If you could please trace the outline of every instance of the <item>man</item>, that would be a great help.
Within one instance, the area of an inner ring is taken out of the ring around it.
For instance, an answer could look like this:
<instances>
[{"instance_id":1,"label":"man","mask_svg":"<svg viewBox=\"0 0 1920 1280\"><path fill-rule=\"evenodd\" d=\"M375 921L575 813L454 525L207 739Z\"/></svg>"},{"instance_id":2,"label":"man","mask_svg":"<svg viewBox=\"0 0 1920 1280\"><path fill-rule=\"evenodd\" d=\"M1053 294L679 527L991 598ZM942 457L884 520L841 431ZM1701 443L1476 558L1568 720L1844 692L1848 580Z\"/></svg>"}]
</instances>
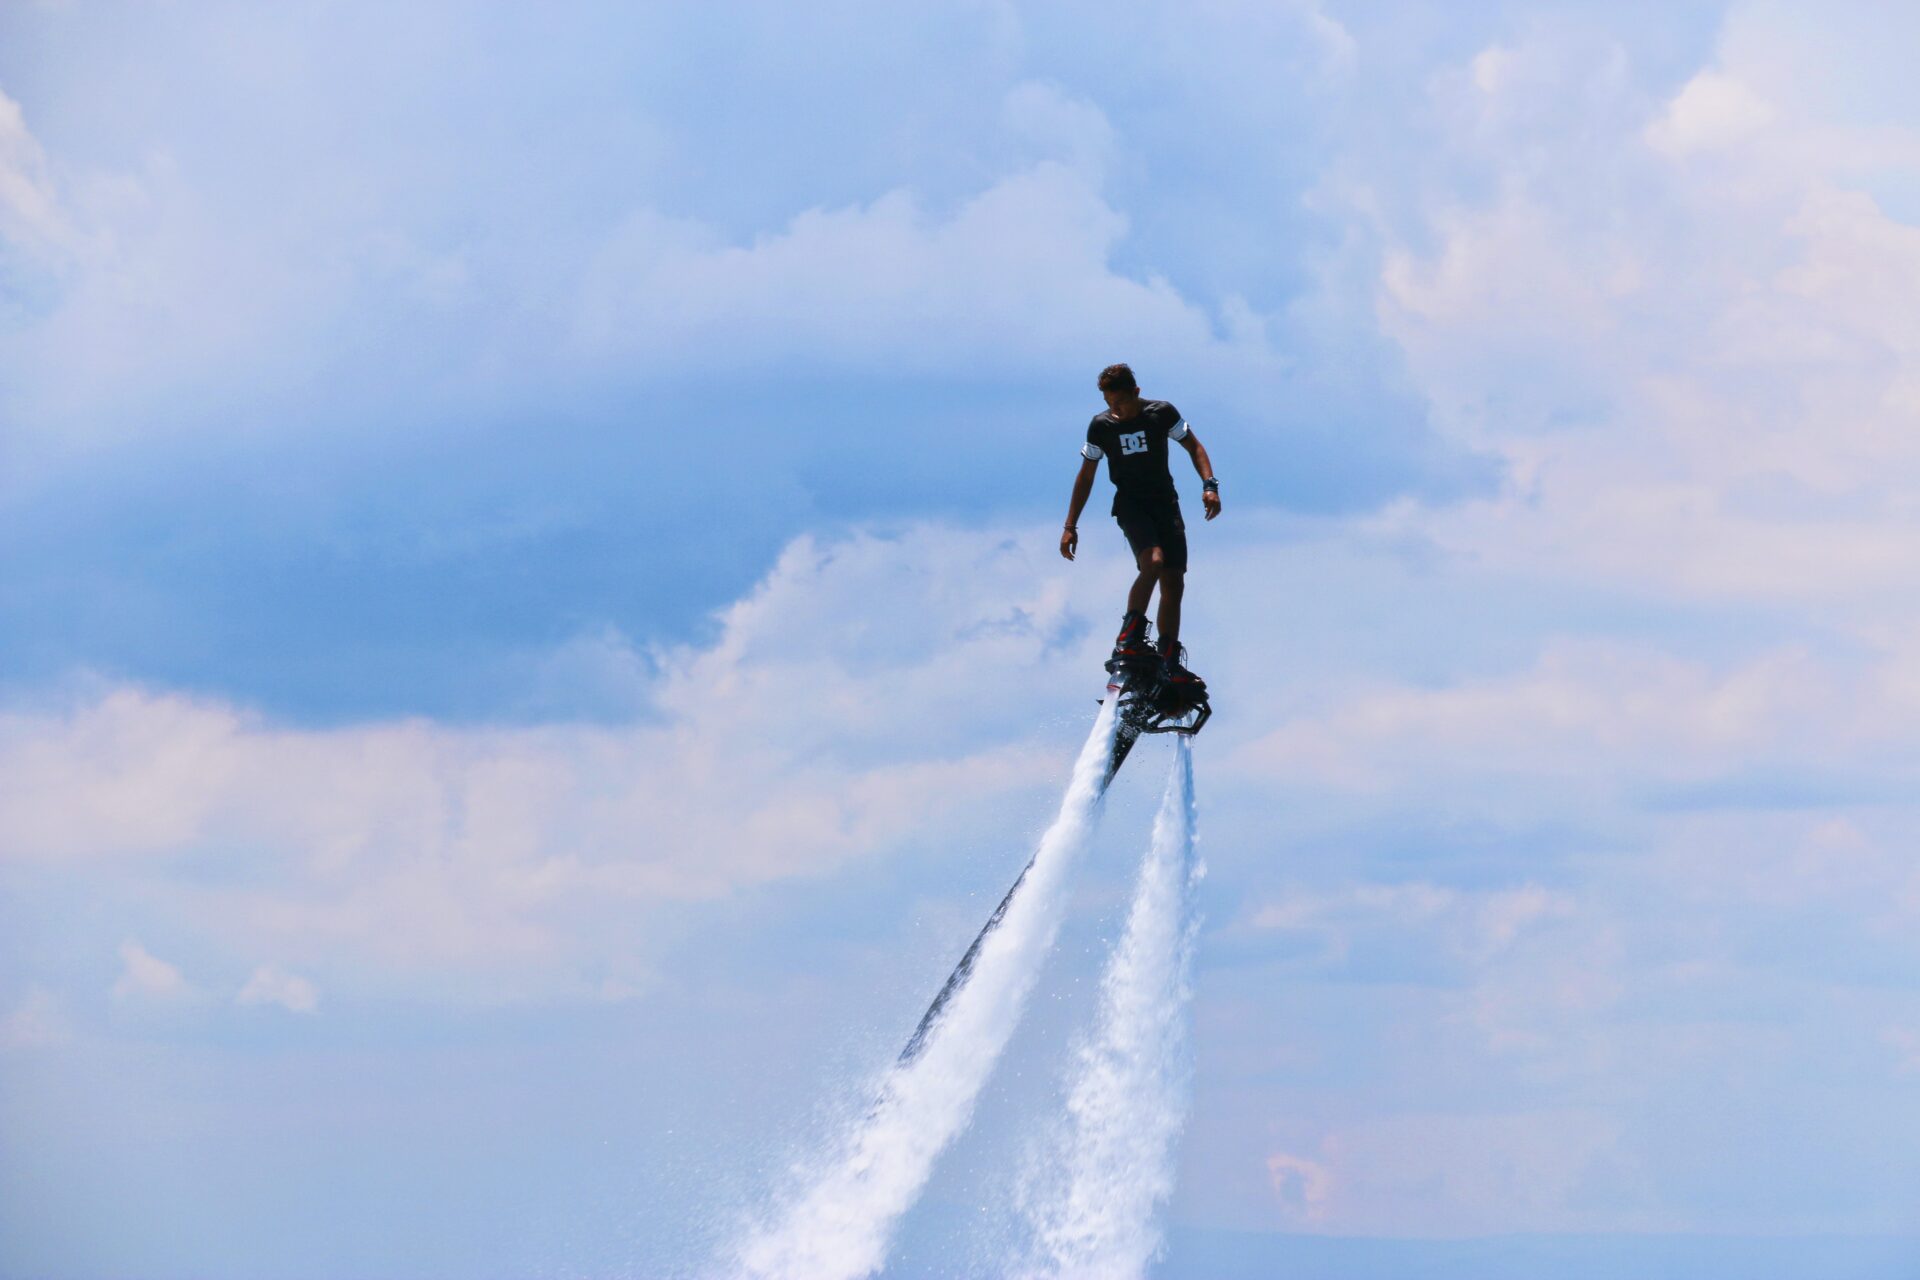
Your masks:
<instances>
[{"instance_id":1,"label":"man","mask_svg":"<svg viewBox=\"0 0 1920 1280\"><path fill-rule=\"evenodd\" d=\"M1197 682L1181 662L1179 636L1187 552L1185 528L1168 462L1168 440L1176 441L1188 452L1202 481L1206 519L1214 519L1221 510L1217 481L1205 448L1176 409L1164 401L1142 400L1131 368L1122 362L1103 369L1097 382L1109 409L1091 419L1060 545L1061 555L1072 561L1078 546L1077 520L1090 494L1097 464L1104 456L1115 491L1112 511L1134 554L1138 574L1129 592L1127 609L1114 651L1114 661L1131 664L1156 655L1148 639L1146 610L1156 584L1159 588L1158 653L1168 679L1177 683Z\"/></svg>"}]
</instances>

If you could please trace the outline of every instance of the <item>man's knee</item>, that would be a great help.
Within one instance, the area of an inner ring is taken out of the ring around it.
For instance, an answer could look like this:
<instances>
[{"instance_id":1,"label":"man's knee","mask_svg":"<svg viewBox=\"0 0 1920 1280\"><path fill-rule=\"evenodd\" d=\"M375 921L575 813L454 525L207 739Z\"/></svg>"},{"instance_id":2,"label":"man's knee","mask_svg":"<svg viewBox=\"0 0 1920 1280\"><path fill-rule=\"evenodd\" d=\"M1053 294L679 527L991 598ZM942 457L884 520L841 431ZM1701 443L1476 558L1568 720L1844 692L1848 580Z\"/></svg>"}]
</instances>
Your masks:
<instances>
[{"instance_id":1,"label":"man's knee","mask_svg":"<svg viewBox=\"0 0 1920 1280\"><path fill-rule=\"evenodd\" d=\"M1158 580L1162 580L1166 570L1166 563L1163 550L1157 546L1140 553L1136 561L1141 575Z\"/></svg>"},{"instance_id":2,"label":"man's knee","mask_svg":"<svg viewBox=\"0 0 1920 1280\"><path fill-rule=\"evenodd\" d=\"M1158 578L1163 598L1168 596L1177 597L1184 591L1184 568L1162 567Z\"/></svg>"}]
</instances>

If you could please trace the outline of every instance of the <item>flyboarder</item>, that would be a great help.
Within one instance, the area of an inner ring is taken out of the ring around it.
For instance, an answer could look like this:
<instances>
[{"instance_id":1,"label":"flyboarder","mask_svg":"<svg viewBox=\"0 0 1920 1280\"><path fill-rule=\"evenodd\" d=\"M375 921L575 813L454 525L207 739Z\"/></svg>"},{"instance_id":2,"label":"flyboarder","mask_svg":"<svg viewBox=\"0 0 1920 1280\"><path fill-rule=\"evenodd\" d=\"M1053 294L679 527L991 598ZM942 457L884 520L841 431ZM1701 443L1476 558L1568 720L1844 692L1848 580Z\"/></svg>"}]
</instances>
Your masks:
<instances>
[{"instance_id":1,"label":"flyboarder","mask_svg":"<svg viewBox=\"0 0 1920 1280\"><path fill-rule=\"evenodd\" d=\"M1090 495L1097 463L1105 457L1116 492L1112 510L1134 553L1138 571L1111 659L1104 703L1111 703L1115 715L1101 721L1110 733L1109 754L1099 788L1104 792L1142 734L1196 735L1212 715L1206 684L1183 666L1178 632L1188 549L1177 494L1168 465L1168 440L1174 440L1187 450L1202 481L1206 519L1216 518L1222 506L1208 453L1178 411L1167 402L1142 400L1130 366L1123 363L1104 368L1097 382L1109 408L1090 421L1059 550L1065 559L1074 560L1078 544L1077 520ZM958 963L899 1056L902 1064L911 1063L922 1054L951 999L967 984L988 937L997 929L1042 853L1035 853ZM1145 614L1156 584L1160 590L1158 650L1150 645Z\"/></svg>"},{"instance_id":2,"label":"flyboarder","mask_svg":"<svg viewBox=\"0 0 1920 1280\"><path fill-rule=\"evenodd\" d=\"M1204 697L1204 684L1183 666L1179 635L1188 547L1178 496L1168 465L1168 440L1186 449L1202 482L1206 520L1221 513L1218 485L1207 451L1179 411L1166 401L1142 400L1133 371L1125 363L1110 365L1099 374L1098 385L1109 409L1091 418L1059 548L1064 558L1074 560L1078 542L1077 521L1090 495L1097 464L1104 456L1115 490L1112 511L1134 554L1138 574L1128 594L1126 611L1108 668L1138 670L1150 662L1160 667L1156 674L1172 688L1195 685ZM1149 641L1146 610L1157 583L1159 590L1157 650Z\"/></svg>"}]
</instances>

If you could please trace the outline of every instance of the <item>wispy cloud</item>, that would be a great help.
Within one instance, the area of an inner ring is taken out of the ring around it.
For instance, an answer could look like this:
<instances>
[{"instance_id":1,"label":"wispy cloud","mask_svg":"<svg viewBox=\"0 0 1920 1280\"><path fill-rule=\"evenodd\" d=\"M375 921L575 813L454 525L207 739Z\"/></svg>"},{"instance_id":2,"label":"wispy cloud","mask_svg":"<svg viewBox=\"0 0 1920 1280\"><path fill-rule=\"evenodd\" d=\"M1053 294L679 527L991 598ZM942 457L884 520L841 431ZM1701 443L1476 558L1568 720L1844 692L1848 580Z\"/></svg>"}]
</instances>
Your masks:
<instances>
[{"instance_id":1,"label":"wispy cloud","mask_svg":"<svg viewBox=\"0 0 1920 1280\"><path fill-rule=\"evenodd\" d=\"M0 1050L32 1050L53 1048L67 1043L73 1037L71 1023L59 998L45 988L36 986L29 989L17 1005L0 1020Z\"/></svg>"},{"instance_id":2,"label":"wispy cloud","mask_svg":"<svg viewBox=\"0 0 1920 1280\"><path fill-rule=\"evenodd\" d=\"M235 997L236 1004L244 1005L274 1005L294 1013L311 1014L319 1007L319 989L312 980L266 965L261 965L255 969Z\"/></svg>"},{"instance_id":3,"label":"wispy cloud","mask_svg":"<svg viewBox=\"0 0 1920 1280\"><path fill-rule=\"evenodd\" d=\"M170 863L227 847L249 850L231 882L202 875L184 889L213 933L319 956L341 948L426 967L535 962L576 950L569 918L609 899L649 905L713 897L874 857L997 798L1025 794L1045 768L1021 714L1052 673L1087 665L1097 647L1055 575L1032 577L1033 554L996 536L924 528L903 537L796 543L760 587L726 614L713 644L661 651L644 664L646 714L627 724L470 729L408 720L319 730L280 726L218 700L115 686L58 711L17 711L0 719L0 776L6 777L0 848L12 861L75 866ZM177 972L130 942L122 990L157 994L185 988ZM822 624L883 593L895 607L854 633ZM970 587L913 569L930 559L968 565ZM931 739L911 726L938 725Z\"/></svg>"},{"instance_id":4,"label":"wispy cloud","mask_svg":"<svg viewBox=\"0 0 1920 1280\"><path fill-rule=\"evenodd\" d=\"M0 92L0 246L45 255L59 254L75 239L75 233L62 209L44 150L29 129L20 103Z\"/></svg>"},{"instance_id":5,"label":"wispy cloud","mask_svg":"<svg viewBox=\"0 0 1920 1280\"><path fill-rule=\"evenodd\" d=\"M122 971L110 990L115 1000L140 1000L173 1001L193 996L194 990L177 967L153 955L137 941L129 939L121 945Z\"/></svg>"}]
</instances>

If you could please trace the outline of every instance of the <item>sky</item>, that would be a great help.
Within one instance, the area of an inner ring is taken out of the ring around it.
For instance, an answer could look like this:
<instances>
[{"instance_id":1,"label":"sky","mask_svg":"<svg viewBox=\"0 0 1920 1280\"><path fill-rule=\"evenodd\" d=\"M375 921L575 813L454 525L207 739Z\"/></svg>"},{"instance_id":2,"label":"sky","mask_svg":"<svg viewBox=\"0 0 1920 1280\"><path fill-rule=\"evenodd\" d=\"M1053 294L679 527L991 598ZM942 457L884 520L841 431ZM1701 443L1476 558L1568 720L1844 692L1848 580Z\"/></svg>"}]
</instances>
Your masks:
<instances>
[{"instance_id":1,"label":"sky","mask_svg":"<svg viewBox=\"0 0 1920 1280\"><path fill-rule=\"evenodd\" d=\"M1920 1253L1920 408L1920 100L1909 71L1920 15L1880 4L1210 0L1193 4L409 4L12 0L0 5L0 1274L43 1277L659 1276L696 1267L898 1043L1048 821L1090 714L1131 566L1096 496L1074 565L1054 550L1099 367L1122 358L1194 424L1221 475L1222 519L1193 523L1185 639L1218 709L1194 751L1205 878L1194 975L1194 1098L1160 1275L1497 1276L1910 1277ZM1027 1022L902 1234L896 1275L989 1273L1010 1159L1059 1092L1158 792L1160 752L1123 772Z\"/></svg>"}]
</instances>

